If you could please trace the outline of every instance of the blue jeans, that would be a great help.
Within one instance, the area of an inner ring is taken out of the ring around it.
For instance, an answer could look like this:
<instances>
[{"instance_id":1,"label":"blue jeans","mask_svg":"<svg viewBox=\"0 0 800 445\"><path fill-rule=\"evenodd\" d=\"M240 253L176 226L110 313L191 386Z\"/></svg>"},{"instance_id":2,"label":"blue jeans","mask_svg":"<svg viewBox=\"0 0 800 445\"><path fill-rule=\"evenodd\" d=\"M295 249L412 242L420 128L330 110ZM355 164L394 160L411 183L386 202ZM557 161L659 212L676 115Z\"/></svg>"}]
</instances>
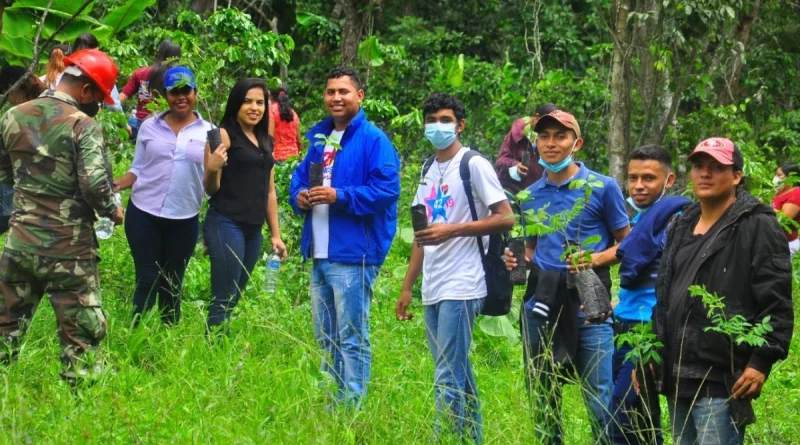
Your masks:
<instances>
[{"instance_id":1,"label":"blue jeans","mask_svg":"<svg viewBox=\"0 0 800 445\"><path fill-rule=\"evenodd\" d=\"M643 396L637 395L632 385L632 373L635 368L635 364L625 359L626 354L632 350L632 346L627 344L616 349L613 358L613 370L614 388L611 399L609 410L613 419L609 427L609 436L612 442L617 445L662 445L663 441L660 419L660 411L654 385L650 386L650 397L656 397L652 404L644 403Z\"/></svg>"},{"instance_id":2,"label":"blue jeans","mask_svg":"<svg viewBox=\"0 0 800 445\"><path fill-rule=\"evenodd\" d=\"M469 353L476 316L480 313L484 303L484 298L464 301L447 300L431 305L425 306L425 318L427 339L435 365L435 374L434 378L437 413L436 432L449 426L457 436L463 436L465 428L469 431L469 437L477 444L482 443L482 420L478 393L469 358ZM442 421L442 417L447 417L447 423Z\"/></svg>"},{"instance_id":3,"label":"blue jeans","mask_svg":"<svg viewBox=\"0 0 800 445\"><path fill-rule=\"evenodd\" d=\"M207 324L209 331L216 326L223 324L229 317L231 312L238 302L242 292L246 287L261 251L263 237L262 232L262 225L250 224L237 222L225 216L214 208L209 207L203 229L204 238L208 249L211 267L211 288L213 300L209 308L209 313Z\"/></svg>"},{"instance_id":4,"label":"blue jeans","mask_svg":"<svg viewBox=\"0 0 800 445\"><path fill-rule=\"evenodd\" d=\"M136 286L133 298L135 316L137 321L139 315L153 308L157 300L162 319L165 323L176 323L180 318L180 306L184 273L193 253L199 230L198 216L177 220L158 217L138 209L131 200L126 210L124 228L134 262L136 277Z\"/></svg>"},{"instance_id":5,"label":"blue jeans","mask_svg":"<svg viewBox=\"0 0 800 445\"><path fill-rule=\"evenodd\" d=\"M0 235L9 230L9 223L11 215L13 211L13 201L14 191L13 187L0 183Z\"/></svg>"},{"instance_id":6,"label":"blue jeans","mask_svg":"<svg viewBox=\"0 0 800 445\"><path fill-rule=\"evenodd\" d=\"M670 413L673 443L677 445L740 445L744 444L745 426L736 426L733 422L731 409L728 399L703 397L691 398L680 398L668 397L667 399Z\"/></svg>"},{"instance_id":7,"label":"blue jeans","mask_svg":"<svg viewBox=\"0 0 800 445\"><path fill-rule=\"evenodd\" d=\"M609 323L585 325L583 318L579 319L578 349L574 364L582 385L582 393L586 407L590 414L593 433L597 442L604 443L605 439L604 433L610 421L610 416L608 411L613 385L612 373L613 345L613 326ZM562 430L560 413L562 380L558 375L558 370L553 370L551 357L541 353L541 338L549 339L553 329L547 326L547 320L534 314L530 309L523 307L522 328L526 381L533 410L544 417L543 421L547 424L542 432L549 430L550 436L541 440L545 443L562 444Z\"/></svg>"},{"instance_id":8,"label":"blue jeans","mask_svg":"<svg viewBox=\"0 0 800 445\"><path fill-rule=\"evenodd\" d=\"M337 400L349 406L359 406L367 391L367 384L370 378L371 348L369 340L369 312L373 291L372 287L379 269L377 265L348 264L331 262L326 259L314 259L313 263L310 287L313 320L316 340L324 355L321 367L322 371L329 374L337 384Z\"/></svg>"}]
</instances>

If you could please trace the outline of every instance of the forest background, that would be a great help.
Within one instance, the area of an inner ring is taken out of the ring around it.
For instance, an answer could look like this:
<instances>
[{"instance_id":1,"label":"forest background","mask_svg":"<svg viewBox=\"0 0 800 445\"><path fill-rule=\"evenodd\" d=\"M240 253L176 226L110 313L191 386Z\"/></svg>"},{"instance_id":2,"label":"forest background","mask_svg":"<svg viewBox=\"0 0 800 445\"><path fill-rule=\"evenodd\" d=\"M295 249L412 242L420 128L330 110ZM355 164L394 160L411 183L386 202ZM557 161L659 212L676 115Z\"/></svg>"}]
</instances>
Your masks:
<instances>
[{"instance_id":1,"label":"forest background","mask_svg":"<svg viewBox=\"0 0 800 445\"><path fill-rule=\"evenodd\" d=\"M74 392L58 380L57 342L52 311L44 304L35 318L18 363L0 370L0 443L426 443L433 417L432 368L421 319L402 324L394 321L393 308L410 252L411 230L407 212L422 160L433 152L423 135L420 107L429 92L455 93L467 106L466 144L493 158L513 119L531 115L539 104L551 102L577 115L587 142L577 159L625 184L625 160L634 146L661 143L672 151L681 180L677 192L686 194L686 156L698 141L713 135L733 139L744 152L750 191L768 202L775 190L770 182L777 165L800 160L800 3L781 0L585 0L549 2L542 0L229 0L83 0L1 0L0 64L31 66L39 76L52 43L69 42L82 32L93 31L120 67L119 88L136 68L151 64L160 40L170 37L183 46L182 62L197 72L203 117L218 121L229 89L238 77L282 78L305 129L326 115L321 94L327 70L343 63L359 68L365 85L367 115L390 135L403 160L400 230L378 280L372 312L373 378L365 411L354 413L329 412L320 389L319 354L313 340L307 291L309 267L298 260L301 222L288 207L286 192L296 159L277 167L283 236L293 256L282 267L279 290L274 296L261 292L262 268L260 264L233 319L231 337L219 345L209 346L203 335L205 307L209 299L209 260L198 250L185 277L184 318L178 327L166 328L153 318L136 328L130 326L134 270L122 229L101 245L101 283L111 331L103 346L109 370L97 385ZM487 443L537 443L539 435L524 388L516 311L504 318L480 318L472 355L483 402ZM800 444L800 348L796 334L789 359L776 367L756 408L760 421L748 430L750 444ZM128 169L134 148L124 135L124 115L104 111L100 115L118 176ZM563 407L568 443L591 443L588 418L575 385L567 391ZM800 279L795 263L795 296Z\"/></svg>"}]
</instances>

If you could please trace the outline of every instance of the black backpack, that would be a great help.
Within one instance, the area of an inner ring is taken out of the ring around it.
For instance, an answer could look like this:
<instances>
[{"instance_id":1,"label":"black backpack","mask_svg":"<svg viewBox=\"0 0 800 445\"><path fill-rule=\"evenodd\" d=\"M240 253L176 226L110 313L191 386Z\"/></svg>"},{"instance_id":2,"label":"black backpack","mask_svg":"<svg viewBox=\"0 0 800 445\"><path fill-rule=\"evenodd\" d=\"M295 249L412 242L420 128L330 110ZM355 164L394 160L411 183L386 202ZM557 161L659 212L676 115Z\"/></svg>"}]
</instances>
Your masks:
<instances>
[{"instance_id":1,"label":"black backpack","mask_svg":"<svg viewBox=\"0 0 800 445\"><path fill-rule=\"evenodd\" d=\"M488 253L484 248L482 236L476 237L482 260L487 290L487 294L481 314L492 316L501 316L510 313L513 289L510 273L506 268L502 256L507 245L508 233L490 235ZM472 190L469 163L474 156L480 156L486 158L479 152L471 148L464 155L459 166L459 172L468 202L473 221L477 221L478 217ZM435 160L435 154L424 162L421 176L425 176Z\"/></svg>"}]
</instances>

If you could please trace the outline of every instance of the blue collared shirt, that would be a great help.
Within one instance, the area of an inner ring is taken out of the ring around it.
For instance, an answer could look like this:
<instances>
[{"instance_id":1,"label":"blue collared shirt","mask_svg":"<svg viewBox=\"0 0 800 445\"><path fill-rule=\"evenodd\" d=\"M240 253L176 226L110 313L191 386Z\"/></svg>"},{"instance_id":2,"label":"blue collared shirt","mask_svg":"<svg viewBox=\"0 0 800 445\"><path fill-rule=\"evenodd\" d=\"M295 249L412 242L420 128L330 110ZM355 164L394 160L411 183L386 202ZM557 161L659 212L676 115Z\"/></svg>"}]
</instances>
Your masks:
<instances>
[{"instance_id":1,"label":"blue collared shirt","mask_svg":"<svg viewBox=\"0 0 800 445\"><path fill-rule=\"evenodd\" d=\"M604 187L594 187L589 200L580 215L572 220L566 230L566 237L573 241L582 241L594 235L599 235L599 241L583 247L596 253L604 251L613 245L615 240L612 233L627 226L629 222L621 189L614 179L589 170L583 163L578 162L579 170L575 175L564 183L559 185L549 181L546 174L536 182L526 189L530 191L530 197L522 206L523 213L529 210L537 211L547 206L545 211L549 215L572 209L577 199L585 196L582 188L571 190L569 184L576 180L585 180L600 181ZM537 241L533 261L541 270L554 271L566 271L566 262L560 260L564 251L565 235L561 231L533 238Z\"/></svg>"}]
</instances>

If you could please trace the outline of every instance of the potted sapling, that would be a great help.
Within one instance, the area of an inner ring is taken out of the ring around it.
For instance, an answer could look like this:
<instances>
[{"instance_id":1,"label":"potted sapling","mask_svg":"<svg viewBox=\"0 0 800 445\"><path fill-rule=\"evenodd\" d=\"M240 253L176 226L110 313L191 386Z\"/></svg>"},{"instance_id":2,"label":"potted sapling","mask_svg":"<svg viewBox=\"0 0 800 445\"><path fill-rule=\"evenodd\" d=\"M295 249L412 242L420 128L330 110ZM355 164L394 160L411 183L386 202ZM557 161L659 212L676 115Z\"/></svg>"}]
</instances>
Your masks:
<instances>
[{"instance_id":1,"label":"potted sapling","mask_svg":"<svg viewBox=\"0 0 800 445\"><path fill-rule=\"evenodd\" d=\"M526 235L525 212L521 210L522 204L530 199L529 197L530 193L528 190L522 190L516 196L516 201L520 206L520 213L509 216L515 219L515 223L511 231L511 236L508 241L507 247L517 260L517 264L511 272L511 280L513 285L518 285L525 284L527 280L526 273L526 265L524 260L526 252L526 248L525 235Z\"/></svg>"}]
</instances>

